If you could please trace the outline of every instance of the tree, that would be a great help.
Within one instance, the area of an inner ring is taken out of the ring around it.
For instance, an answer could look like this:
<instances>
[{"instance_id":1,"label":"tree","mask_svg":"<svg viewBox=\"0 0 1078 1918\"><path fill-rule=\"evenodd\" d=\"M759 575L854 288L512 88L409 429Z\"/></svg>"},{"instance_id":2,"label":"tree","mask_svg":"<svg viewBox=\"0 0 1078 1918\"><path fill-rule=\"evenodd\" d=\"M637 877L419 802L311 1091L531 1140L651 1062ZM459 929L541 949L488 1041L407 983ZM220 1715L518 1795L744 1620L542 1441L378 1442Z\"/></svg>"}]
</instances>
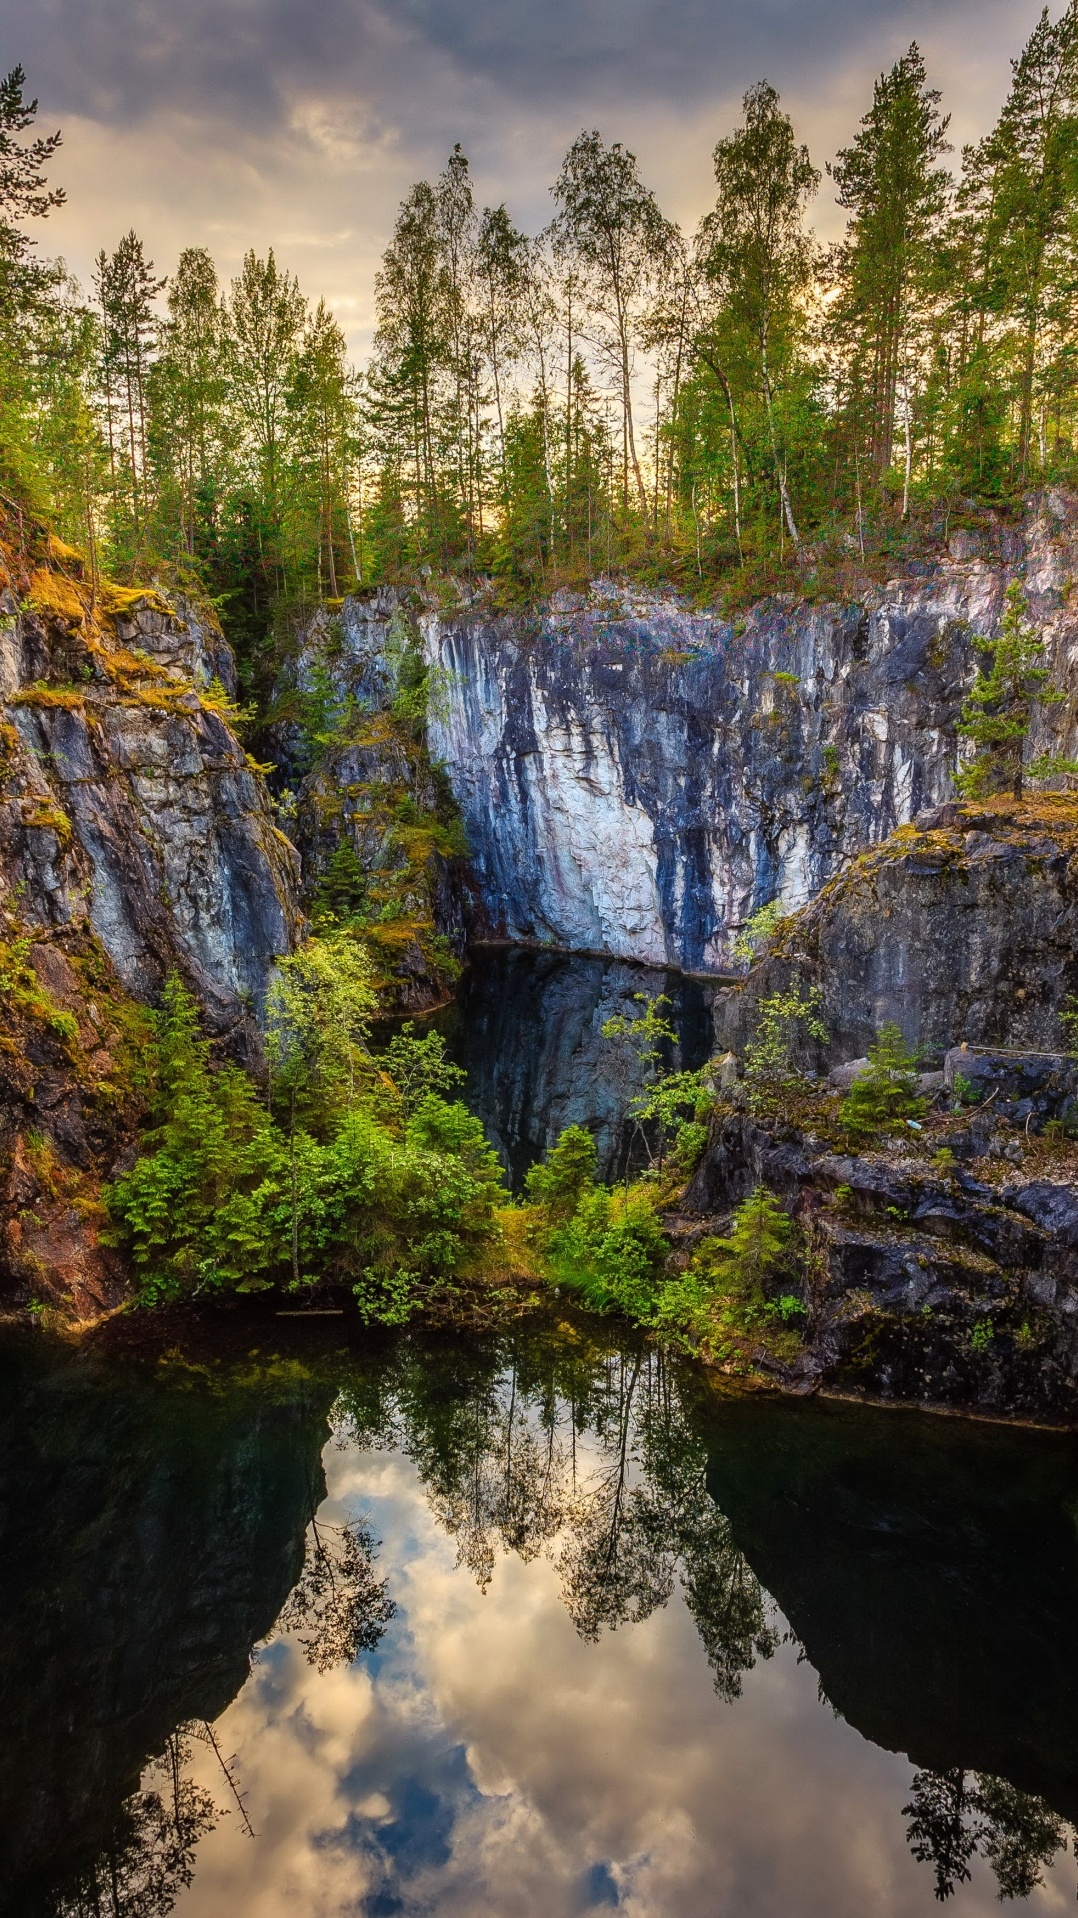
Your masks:
<instances>
[{"instance_id":1,"label":"tree","mask_svg":"<svg viewBox=\"0 0 1078 1918\"><path fill-rule=\"evenodd\" d=\"M1059 20L1052 23L1046 7L1014 67L1012 87L996 128L982 143L966 152L963 204L977 232L981 274L980 297L985 318L994 322L1005 350L1010 348L1017 387L1018 466L1023 479L1029 467L1038 374L1042 369L1048 322L1061 305L1069 321L1078 254L1075 202L1078 191L1078 0L1072 0Z\"/></svg>"},{"instance_id":2,"label":"tree","mask_svg":"<svg viewBox=\"0 0 1078 1918\"><path fill-rule=\"evenodd\" d=\"M934 248L948 200L949 176L936 162L947 150L947 120L939 115L940 94L928 87L922 56L916 44L875 84L873 102L852 145L842 150L830 171L838 189L838 203L852 213L846 239L832 261L841 292L832 325L848 343L850 390L857 395L871 469L880 483L890 469L898 396L902 393L905 440L904 513L908 508L912 453L911 396L916 338L934 268Z\"/></svg>"},{"instance_id":3,"label":"tree","mask_svg":"<svg viewBox=\"0 0 1078 1918\"><path fill-rule=\"evenodd\" d=\"M614 363L622 412L626 474L631 465L642 519L648 521L648 504L634 426L632 387L635 352L646 304L673 251L674 231L660 212L653 193L641 182L636 157L616 141L608 148L598 131L582 132L568 152L552 191L557 208L553 229L556 241L579 262L592 314L599 324L596 337L601 353Z\"/></svg>"},{"instance_id":4,"label":"tree","mask_svg":"<svg viewBox=\"0 0 1078 1918\"><path fill-rule=\"evenodd\" d=\"M352 1665L363 1651L375 1651L398 1608L387 1592L386 1582L375 1577L375 1555L378 1543L368 1527L354 1520L338 1527L321 1524L313 1515L308 1528L302 1572L274 1626L274 1633L294 1634L308 1662L323 1674L336 1666Z\"/></svg>"},{"instance_id":5,"label":"tree","mask_svg":"<svg viewBox=\"0 0 1078 1918\"><path fill-rule=\"evenodd\" d=\"M445 1040L435 1029L417 1037L414 1021L407 1021L389 1043L381 1056L381 1061L389 1075L399 1099L401 1112L406 1120L412 1117L429 1093L443 1097L467 1078L466 1072L447 1057Z\"/></svg>"},{"instance_id":6,"label":"tree","mask_svg":"<svg viewBox=\"0 0 1078 1918\"><path fill-rule=\"evenodd\" d=\"M38 112L38 101L24 99L25 71L17 65L0 80L0 326L6 334L49 285L53 277L49 269L34 262L30 256L34 241L22 231L21 223L29 219L41 219L66 202L64 189L48 187L46 170L63 141L59 131L23 144L19 136L31 128Z\"/></svg>"},{"instance_id":7,"label":"tree","mask_svg":"<svg viewBox=\"0 0 1078 1918\"><path fill-rule=\"evenodd\" d=\"M1063 695L1046 690L1049 678L1040 637L1024 616L1024 593L1017 580L1008 588L1000 633L996 641L975 636L975 646L992 660L988 671L981 668L964 706L957 730L960 737L973 741L975 752L972 764L955 779L960 793L973 797L1008 791L1020 799L1024 781L1024 749L1036 706L1058 702ZM1029 769L1043 775L1067 768L1067 763L1045 758Z\"/></svg>"},{"instance_id":8,"label":"tree","mask_svg":"<svg viewBox=\"0 0 1078 1918\"><path fill-rule=\"evenodd\" d=\"M385 253L375 284L376 311L375 362L369 382L372 421L404 490L404 469L410 464L412 512L421 552L437 544L440 531L440 494L441 386L449 356L449 290L438 196L428 182L417 183L399 209L392 242Z\"/></svg>"},{"instance_id":9,"label":"tree","mask_svg":"<svg viewBox=\"0 0 1078 1918\"><path fill-rule=\"evenodd\" d=\"M101 379L105 404L114 512L118 537L127 544L133 569L142 555L149 511L147 439L149 374L159 330L155 302L167 281L156 277L138 236L130 229L111 256L102 250L97 257L95 281L103 319Z\"/></svg>"},{"instance_id":10,"label":"tree","mask_svg":"<svg viewBox=\"0 0 1078 1918\"><path fill-rule=\"evenodd\" d=\"M792 1231L791 1221L772 1193L764 1185L757 1185L749 1196L734 1210L731 1233L726 1237L717 1237L706 1242L709 1263L713 1264L715 1283L754 1303L762 1302L764 1284L776 1270L785 1252Z\"/></svg>"},{"instance_id":11,"label":"tree","mask_svg":"<svg viewBox=\"0 0 1078 1918\"><path fill-rule=\"evenodd\" d=\"M342 330L321 299L305 327L287 402L294 430L296 463L315 502L317 533L317 582L320 597L326 583L333 598L339 597L338 564L350 555L353 572L358 572L349 507L352 461L356 451L358 426L355 381L348 365L346 343Z\"/></svg>"},{"instance_id":12,"label":"tree","mask_svg":"<svg viewBox=\"0 0 1078 1918\"><path fill-rule=\"evenodd\" d=\"M476 273L481 292L484 328L493 384L498 432L500 482L503 497L508 487L505 428L506 374L521 352L522 327L521 302L531 268L529 246L525 235L515 228L503 204L494 209L485 208L480 223L476 254Z\"/></svg>"},{"instance_id":13,"label":"tree","mask_svg":"<svg viewBox=\"0 0 1078 1918\"><path fill-rule=\"evenodd\" d=\"M805 145L797 145L789 117L780 110L778 92L763 80L744 95L745 125L715 145L713 160L718 192L717 206L704 222L700 249L707 275L721 287L725 308L734 327L743 331L752 351L765 409L773 475L790 540L797 546L800 539L789 492L786 463L776 416L776 370L788 356L797 329L800 303L808 288L813 264L812 245L803 228L803 209L820 180Z\"/></svg>"},{"instance_id":14,"label":"tree","mask_svg":"<svg viewBox=\"0 0 1078 1918\"><path fill-rule=\"evenodd\" d=\"M286 1099L289 1118L292 1276L295 1286L301 1282L299 1263L300 1220L297 1136L300 1117L322 1130L355 1103L360 1085L370 1077L371 1065L367 1044L370 1022L378 1003L368 951L345 932L335 932L311 942L280 962L268 993L266 1010L267 1048L277 1097Z\"/></svg>"},{"instance_id":15,"label":"tree","mask_svg":"<svg viewBox=\"0 0 1078 1918\"><path fill-rule=\"evenodd\" d=\"M543 1164L532 1167L526 1177L525 1190L528 1201L541 1207L552 1224L564 1223L572 1216L585 1193L594 1188L597 1156L594 1136L584 1127L574 1125L564 1129Z\"/></svg>"},{"instance_id":16,"label":"tree","mask_svg":"<svg viewBox=\"0 0 1078 1918\"><path fill-rule=\"evenodd\" d=\"M171 483L175 498L169 503L182 548L191 562L198 556L200 539L212 531L212 520L222 482L224 421L226 386L217 274L210 254L203 248L184 249L168 289L168 317L161 331L159 352L150 377L152 454L158 475L158 494L163 497Z\"/></svg>"},{"instance_id":17,"label":"tree","mask_svg":"<svg viewBox=\"0 0 1078 1918\"><path fill-rule=\"evenodd\" d=\"M920 1119L926 1108L926 1101L917 1096L918 1051L907 1044L898 1025L889 1021L883 1025L868 1053L868 1069L854 1080L839 1110L840 1121L855 1138L872 1137L910 1119Z\"/></svg>"},{"instance_id":18,"label":"tree","mask_svg":"<svg viewBox=\"0 0 1078 1918\"><path fill-rule=\"evenodd\" d=\"M823 999L822 989L815 985L803 993L799 987L793 986L785 991L778 991L762 999L755 1029L744 1053L744 1076L751 1103L764 1108L777 1101L784 1108L792 1094L805 1085L804 1075L795 1061L807 1041L826 1044L829 1035L820 1015Z\"/></svg>"},{"instance_id":19,"label":"tree","mask_svg":"<svg viewBox=\"0 0 1078 1918\"><path fill-rule=\"evenodd\" d=\"M280 532L282 461L288 396L293 381L307 305L294 277L278 269L272 247L263 261L252 249L245 255L240 275L234 279L225 309L225 342L231 403L243 428L264 517L274 542L274 561Z\"/></svg>"}]
</instances>

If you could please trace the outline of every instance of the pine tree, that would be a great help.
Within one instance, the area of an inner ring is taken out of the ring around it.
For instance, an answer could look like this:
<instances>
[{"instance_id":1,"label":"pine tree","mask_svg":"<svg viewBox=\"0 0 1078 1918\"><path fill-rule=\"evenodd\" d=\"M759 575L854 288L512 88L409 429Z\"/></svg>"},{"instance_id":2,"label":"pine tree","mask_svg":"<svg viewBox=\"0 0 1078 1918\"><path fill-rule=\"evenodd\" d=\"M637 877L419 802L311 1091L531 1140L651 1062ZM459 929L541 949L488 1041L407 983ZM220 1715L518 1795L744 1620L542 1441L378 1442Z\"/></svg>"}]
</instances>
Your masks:
<instances>
[{"instance_id":1,"label":"pine tree","mask_svg":"<svg viewBox=\"0 0 1078 1918\"><path fill-rule=\"evenodd\" d=\"M839 1118L846 1130L856 1138L870 1138L908 1119L918 1119L925 1111L925 1101L917 1097L918 1057L916 1049L907 1044L898 1025L890 1021L884 1024L869 1050L867 1070L855 1079L840 1107Z\"/></svg>"},{"instance_id":2,"label":"pine tree","mask_svg":"<svg viewBox=\"0 0 1078 1918\"><path fill-rule=\"evenodd\" d=\"M307 305L294 276L278 268L272 247L264 260L251 251L245 255L240 275L234 280L226 306L224 342L231 404L244 436L251 475L257 489L259 516L273 545L267 561L280 569L281 493L288 417L287 399L295 375Z\"/></svg>"},{"instance_id":3,"label":"pine tree","mask_svg":"<svg viewBox=\"0 0 1078 1918\"><path fill-rule=\"evenodd\" d=\"M148 423L149 376L159 332L155 303L167 280L156 277L139 237L130 229L111 256L102 251L97 257L95 283L103 319L101 377L105 408L111 472L114 536L132 568L136 569L144 551L151 502L149 498Z\"/></svg>"},{"instance_id":4,"label":"pine tree","mask_svg":"<svg viewBox=\"0 0 1078 1918\"><path fill-rule=\"evenodd\" d=\"M781 442L775 392L798 329L800 303L810 282L813 260L812 244L803 227L804 206L820 180L806 147L796 142L789 117L780 109L778 93L766 82L759 82L744 96L745 125L715 145L713 160L718 190L717 208L705 221L698 246L708 278L719 287L727 323L746 340L765 410L771 469L786 529L795 547L801 543L788 485L786 450Z\"/></svg>"},{"instance_id":5,"label":"pine tree","mask_svg":"<svg viewBox=\"0 0 1078 1918\"><path fill-rule=\"evenodd\" d=\"M716 1282L755 1302L761 1299L765 1282L773 1275L785 1252L791 1233L791 1221L772 1193L764 1185L758 1185L735 1210L730 1235L706 1242L709 1255L718 1255L714 1271Z\"/></svg>"},{"instance_id":6,"label":"pine tree","mask_svg":"<svg viewBox=\"0 0 1078 1918\"><path fill-rule=\"evenodd\" d=\"M958 729L959 736L973 741L976 750L972 765L955 780L960 793L974 797L1008 791L1017 799L1022 796L1024 776L1024 749L1036 706L1058 702L1063 695L1047 690L1049 677L1040 636L1024 617L1024 593L1018 581L1009 586L999 638L995 640L977 638L975 644L992 661L987 671L982 668L964 705ZM1040 762L1037 771L1052 772L1053 762Z\"/></svg>"},{"instance_id":7,"label":"pine tree","mask_svg":"<svg viewBox=\"0 0 1078 1918\"><path fill-rule=\"evenodd\" d=\"M832 169L840 205L853 213L846 239L833 258L841 295L831 326L847 348L849 388L857 398L871 472L882 483L891 465L896 412L901 393L905 436L904 509L907 505L912 461L911 411L919 338L933 273L933 252L947 204L949 175L935 163L946 150L947 119L939 114L940 93L928 87L923 60L916 44L875 85L873 102L852 145L840 152Z\"/></svg>"},{"instance_id":8,"label":"pine tree","mask_svg":"<svg viewBox=\"0 0 1078 1918\"><path fill-rule=\"evenodd\" d=\"M212 544L214 512L226 482L225 421L226 382L217 276L213 261L205 248L184 249L168 289L168 316L160 335L160 349L150 375L151 453L155 467L162 531L167 546L174 543L194 562L201 546Z\"/></svg>"},{"instance_id":9,"label":"pine tree","mask_svg":"<svg viewBox=\"0 0 1078 1918\"><path fill-rule=\"evenodd\" d=\"M1016 401L1017 465L1023 479L1030 464L1038 388L1051 352L1053 317L1063 313L1066 332L1072 329L1071 301L1078 261L1078 0L1071 0L1060 20L1052 23L1046 7L1020 58L1013 63L1013 84L996 128L982 143L966 152L962 204L976 235L980 272L981 331L997 338Z\"/></svg>"},{"instance_id":10,"label":"pine tree","mask_svg":"<svg viewBox=\"0 0 1078 1918\"><path fill-rule=\"evenodd\" d=\"M297 469L314 504L316 525L317 581L320 595L327 586L332 597L340 596L339 576L346 571L358 572L350 509L352 470L359 446L356 383L348 364L345 337L322 300L305 327L289 399Z\"/></svg>"},{"instance_id":11,"label":"pine tree","mask_svg":"<svg viewBox=\"0 0 1078 1918\"><path fill-rule=\"evenodd\" d=\"M446 381L451 355L450 293L438 196L428 182L416 183L399 210L392 242L385 252L375 284L378 325L375 340L375 361L368 384L370 418L386 463L392 467L398 488L410 503L420 554L445 548L441 459Z\"/></svg>"},{"instance_id":12,"label":"pine tree","mask_svg":"<svg viewBox=\"0 0 1078 1918\"><path fill-rule=\"evenodd\" d=\"M31 129L38 110L38 101L24 99L25 72L17 65L0 80L0 327L5 335L47 290L54 277L50 269L32 260L33 241L21 229L27 219L41 219L66 202L63 188L48 188L46 170L62 142L59 132L23 144L19 136Z\"/></svg>"}]
</instances>

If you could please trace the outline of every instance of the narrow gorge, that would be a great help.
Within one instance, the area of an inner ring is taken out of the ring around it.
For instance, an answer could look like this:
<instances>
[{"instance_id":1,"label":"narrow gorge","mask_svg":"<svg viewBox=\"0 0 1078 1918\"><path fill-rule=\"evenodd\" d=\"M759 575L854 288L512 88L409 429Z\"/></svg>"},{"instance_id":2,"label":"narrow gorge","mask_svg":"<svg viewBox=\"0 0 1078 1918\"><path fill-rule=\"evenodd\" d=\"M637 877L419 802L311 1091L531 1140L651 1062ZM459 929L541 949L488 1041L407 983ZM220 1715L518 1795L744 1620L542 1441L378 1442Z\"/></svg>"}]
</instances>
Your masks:
<instances>
[{"instance_id":1,"label":"narrow gorge","mask_svg":"<svg viewBox=\"0 0 1078 1918\"><path fill-rule=\"evenodd\" d=\"M587 956L601 966L591 998L569 1021L573 1098L547 1085L543 1109L592 1127L616 1154L616 1096L601 1088L601 1027L655 978L698 977L714 1032L703 1053L742 1055L770 994L814 992L828 1033L802 1060L811 1077L861 1057L892 1020L932 1074L955 1046L1051 1055L1036 1098L1005 1087L994 1116L1019 1115L1016 1150L987 1132L961 1156L1041 1154L1068 1129L1073 1096L1062 1018L1074 989L1077 820L1065 791L1017 803L955 803L960 714L978 666L977 637L998 633L1009 582L1018 579L1059 697L1038 707L1028 752L1071 755L1078 744L1078 499L1057 489L1031 498L1020 526L983 514L884 581L849 572L842 598L807 573L805 597L762 600L730 616L604 579L524 612L381 589L319 608L284 651L257 736L265 765L242 746L233 660L210 611L153 590L94 588L77 558L42 532L8 527L2 651L3 869L6 954L4 1282L10 1307L41 1299L88 1318L124 1299L125 1270L95 1203L99 1183L132 1163L144 1110L132 1034L172 973L194 994L219 1054L263 1071L260 1020L276 962L298 948L345 879L362 893L362 923L386 1013L417 1013L445 1003L468 956L490 946ZM1030 1284L999 1267L1000 1332L1024 1330L1030 1370L1054 1340L1053 1385L1034 1392L990 1359L955 1370L952 1348L993 1317L987 1268L939 1275L938 1363L875 1362L833 1325L865 1318L877 1340L910 1343L900 1321L929 1297L901 1275L932 1270L933 1248L866 1242L815 1299L807 1279L801 1357L763 1370L798 1389L830 1383L1059 1415L1071 1409L1070 1246L1078 1227L1066 1139L1058 1164L1030 1168L1052 1190L1013 1238ZM857 1171L818 1172L819 1141L733 1134L721 1117L674 1218L674 1270L761 1178L805 1224L819 1274L818 1209L866 1182ZM981 1184L971 1198L921 1166L948 1238L1004 1246L1001 1213L1024 1204ZM921 1215L888 1193L862 1207L897 1240L896 1219ZM496 1046L504 1081L520 1048L503 1020ZM504 1138L535 1129L519 1109ZM771 908L764 936L752 937L753 914ZM1030 1331L1029 1285L1044 1335Z\"/></svg>"}]
</instances>

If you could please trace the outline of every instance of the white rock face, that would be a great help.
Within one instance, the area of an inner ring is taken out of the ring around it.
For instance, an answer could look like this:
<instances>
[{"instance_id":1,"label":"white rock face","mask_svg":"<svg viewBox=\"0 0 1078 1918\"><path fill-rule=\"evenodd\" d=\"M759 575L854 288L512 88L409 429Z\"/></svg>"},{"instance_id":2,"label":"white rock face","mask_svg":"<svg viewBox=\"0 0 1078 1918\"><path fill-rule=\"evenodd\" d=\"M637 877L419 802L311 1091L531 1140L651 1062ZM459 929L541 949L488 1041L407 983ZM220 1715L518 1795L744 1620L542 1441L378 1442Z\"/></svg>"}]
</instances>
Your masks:
<instances>
[{"instance_id":1,"label":"white rock face","mask_svg":"<svg viewBox=\"0 0 1078 1918\"><path fill-rule=\"evenodd\" d=\"M738 929L757 907L776 898L789 910L803 904L854 855L952 794L961 706L980 660L972 636L997 632L1008 582L1019 577L1065 700L1043 710L1029 749L1075 751L1078 738L1078 615L1070 591L1078 577L1078 501L1055 491L1034 502L1023 533L955 534L947 559L874 591L862 606L798 606L773 601L753 608L738 626L655 595L598 584L588 599L561 596L541 615L492 618L477 612L450 619L433 612L423 621L424 647L439 685L429 732L432 757L444 763L467 827L485 928L500 937L710 971L738 969L733 950Z\"/></svg>"}]
</instances>

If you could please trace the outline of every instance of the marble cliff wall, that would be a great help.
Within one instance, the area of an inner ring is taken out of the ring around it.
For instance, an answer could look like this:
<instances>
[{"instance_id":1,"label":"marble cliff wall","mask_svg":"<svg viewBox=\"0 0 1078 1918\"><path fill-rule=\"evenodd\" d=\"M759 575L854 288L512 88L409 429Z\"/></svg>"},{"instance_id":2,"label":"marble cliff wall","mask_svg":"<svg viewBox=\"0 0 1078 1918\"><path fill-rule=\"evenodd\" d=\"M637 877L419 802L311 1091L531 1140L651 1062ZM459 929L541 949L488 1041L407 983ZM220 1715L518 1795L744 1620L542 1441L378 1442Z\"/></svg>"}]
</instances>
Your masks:
<instances>
[{"instance_id":1,"label":"marble cliff wall","mask_svg":"<svg viewBox=\"0 0 1078 1918\"><path fill-rule=\"evenodd\" d=\"M734 623L666 597L596 585L587 599L562 595L534 616L428 612L421 621L427 660L437 670L429 731L432 756L444 763L468 832L481 929L488 935L706 971L731 969L735 932L756 907L776 897L789 909L806 903L854 855L949 796L957 749L955 724L978 661L972 635L996 631L1010 579L1022 580L1059 684L1073 687L1078 628L1071 592L1078 577L1078 500L1051 492L1032 503L1023 529L953 535L947 551L847 605L763 602ZM1062 705L1047 709L1040 746L1074 748L1076 705L1071 691ZM368 656L375 626L352 601Z\"/></svg>"}]
</instances>

